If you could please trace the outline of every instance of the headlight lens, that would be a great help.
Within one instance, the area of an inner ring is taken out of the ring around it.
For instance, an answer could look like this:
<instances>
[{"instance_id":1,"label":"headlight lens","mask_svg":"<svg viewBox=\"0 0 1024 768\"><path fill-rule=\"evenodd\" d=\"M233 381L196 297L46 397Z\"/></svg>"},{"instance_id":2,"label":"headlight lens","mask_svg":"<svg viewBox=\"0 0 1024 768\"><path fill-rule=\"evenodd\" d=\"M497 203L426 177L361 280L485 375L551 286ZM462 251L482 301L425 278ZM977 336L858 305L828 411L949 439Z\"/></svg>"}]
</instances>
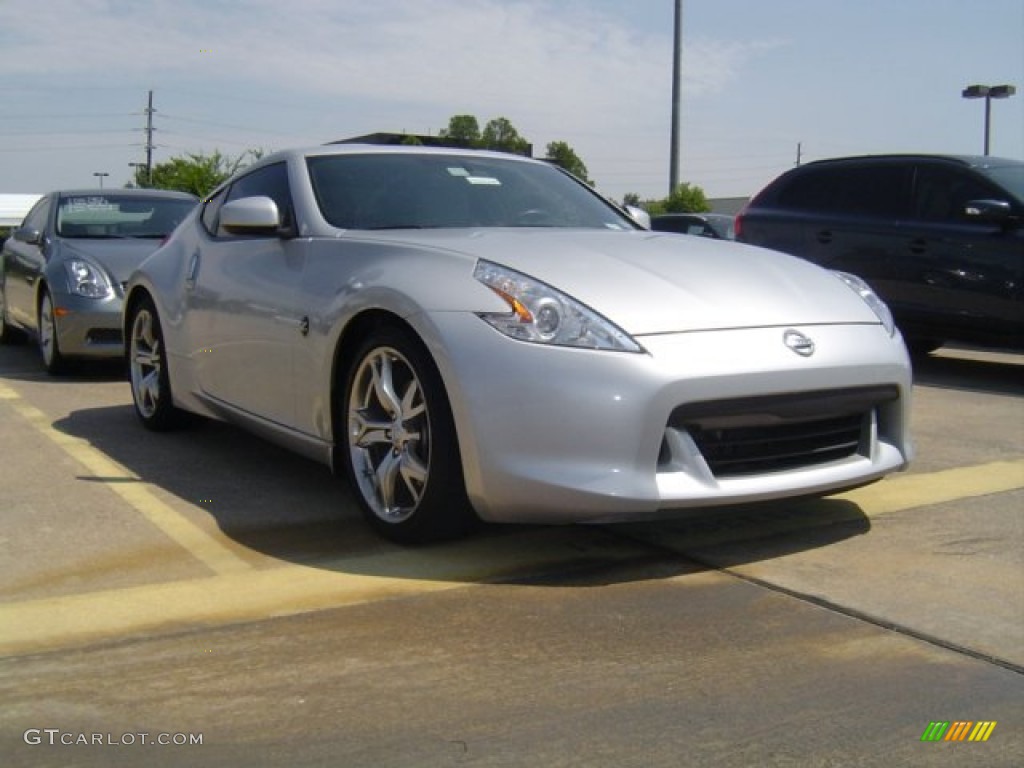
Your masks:
<instances>
[{"instance_id":1,"label":"headlight lens","mask_svg":"<svg viewBox=\"0 0 1024 768\"><path fill-rule=\"evenodd\" d=\"M112 288L107 278L99 268L87 261L80 259L72 259L64 263L69 280L69 290L73 293L84 297L100 299L106 298L112 294Z\"/></svg>"},{"instance_id":2,"label":"headlight lens","mask_svg":"<svg viewBox=\"0 0 1024 768\"><path fill-rule=\"evenodd\" d=\"M890 336L895 334L895 323L891 312L888 307L866 282L857 276L847 273L838 271L834 273L852 290L859 295L864 302L873 310Z\"/></svg>"},{"instance_id":3,"label":"headlight lens","mask_svg":"<svg viewBox=\"0 0 1024 768\"><path fill-rule=\"evenodd\" d=\"M509 305L510 311L506 313L479 313L480 317L502 333L512 338L535 343L603 350L642 352L642 348L628 334L600 315L569 296L536 279L499 265L481 260L476 265L474 277L490 288Z\"/></svg>"}]
</instances>

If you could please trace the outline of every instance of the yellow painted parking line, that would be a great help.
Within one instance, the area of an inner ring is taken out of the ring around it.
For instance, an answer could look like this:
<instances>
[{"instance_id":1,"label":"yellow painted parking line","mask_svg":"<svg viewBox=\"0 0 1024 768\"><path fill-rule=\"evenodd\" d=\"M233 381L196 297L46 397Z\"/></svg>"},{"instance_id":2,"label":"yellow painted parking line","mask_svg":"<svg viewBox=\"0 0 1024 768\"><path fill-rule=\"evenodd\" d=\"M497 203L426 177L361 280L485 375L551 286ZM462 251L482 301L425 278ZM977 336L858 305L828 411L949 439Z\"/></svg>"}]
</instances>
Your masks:
<instances>
[{"instance_id":1,"label":"yellow painted parking line","mask_svg":"<svg viewBox=\"0 0 1024 768\"><path fill-rule=\"evenodd\" d=\"M418 550L394 548L374 555L341 558L313 566L289 564L276 568L13 603L0 604L0 657L83 645L100 640L148 633L250 621L448 590L500 579L508 580L521 573L534 574L555 564L560 570L595 562L605 563L649 556L650 550L643 545L614 537L597 528L562 528L521 530Z\"/></svg>"},{"instance_id":2,"label":"yellow painted parking line","mask_svg":"<svg viewBox=\"0 0 1024 768\"><path fill-rule=\"evenodd\" d=\"M896 511L1024 488L1024 459L994 462L970 467L959 467L930 473L894 475L878 483L846 493L836 495L830 498L849 500L857 504L865 516L872 517Z\"/></svg>"},{"instance_id":3,"label":"yellow painted parking line","mask_svg":"<svg viewBox=\"0 0 1024 768\"><path fill-rule=\"evenodd\" d=\"M55 429L46 414L23 400L16 391L0 382L0 398L20 416L98 479L102 478L106 487L125 501L165 534L216 573L223 574L251 570L251 566L224 542L195 524L154 495L144 481L85 441Z\"/></svg>"},{"instance_id":4,"label":"yellow painted parking line","mask_svg":"<svg viewBox=\"0 0 1024 768\"><path fill-rule=\"evenodd\" d=\"M733 507L726 511L710 508L697 511L692 515L653 523L626 523L621 529L636 540L674 549L684 554L697 549L760 539L841 523L873 518L895 512L1017 490L1024 487L1024 458L918 474L913 473L892 475L874 484L824 498L780 500L747 507Z\"/></svg>"}]
</instances>

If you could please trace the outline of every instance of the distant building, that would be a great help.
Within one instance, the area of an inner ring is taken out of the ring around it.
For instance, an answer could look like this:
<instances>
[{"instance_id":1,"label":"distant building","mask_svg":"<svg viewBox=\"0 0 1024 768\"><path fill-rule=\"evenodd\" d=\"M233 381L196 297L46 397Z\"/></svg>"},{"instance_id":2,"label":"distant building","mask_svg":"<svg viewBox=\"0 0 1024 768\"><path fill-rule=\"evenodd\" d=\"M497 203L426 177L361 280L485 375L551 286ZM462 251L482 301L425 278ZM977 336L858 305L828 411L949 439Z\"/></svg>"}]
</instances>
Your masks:
<instances>
[{"instance_id":1,"label":"distant building","mask_svg":"<svg viewBox=\"0 0 1024 768\"><path fill-rule=\"evenodd\" d=\"M733 197L731 198L719 198L709 199L708 202L711 207L710 212L729 215L734 215L738 214L751 198L747 197Z\"/></svg>"},{"instance_id":2,"label":"distant building","mask_svg":"<svg viewBox=\"0 0 1024 768\"><path fill-rule=\"evenodd\" d=\"M0 228L11 228L20 226L31 207L43 196L39 194L0 194Z\"/></svg>"}]
</instances>

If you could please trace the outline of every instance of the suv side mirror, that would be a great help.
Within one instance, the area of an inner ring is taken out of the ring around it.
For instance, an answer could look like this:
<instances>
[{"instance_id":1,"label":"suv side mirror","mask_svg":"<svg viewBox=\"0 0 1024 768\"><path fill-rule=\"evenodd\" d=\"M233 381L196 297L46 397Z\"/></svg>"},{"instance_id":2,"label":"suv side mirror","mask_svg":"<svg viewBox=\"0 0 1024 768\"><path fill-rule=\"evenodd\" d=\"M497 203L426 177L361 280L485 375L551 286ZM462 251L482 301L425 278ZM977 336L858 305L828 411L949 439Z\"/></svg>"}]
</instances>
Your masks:
<instances>
[{"instance_id":1,"label":"suv side mirror","mask_svg":"<svg viewBox=\"0 0 1024 768\"><path fill-rule=\"evenodd\" d=\"M1007 222L1012 217L1012 208L1009 202L1003 200L987 199L972 200L965 203L962 212L967 219L979 221L1001 223Z\"/></svg>"}]
</instances>

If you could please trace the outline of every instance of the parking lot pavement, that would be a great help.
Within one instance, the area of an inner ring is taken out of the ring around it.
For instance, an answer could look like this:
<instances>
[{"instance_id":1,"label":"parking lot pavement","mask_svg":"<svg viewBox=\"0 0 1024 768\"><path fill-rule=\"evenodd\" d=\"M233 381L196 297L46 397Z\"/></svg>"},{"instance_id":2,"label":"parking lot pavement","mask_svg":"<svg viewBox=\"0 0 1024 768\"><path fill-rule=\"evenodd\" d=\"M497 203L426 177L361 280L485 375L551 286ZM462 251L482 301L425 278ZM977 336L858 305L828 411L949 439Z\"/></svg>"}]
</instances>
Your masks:
<instances>
[{"instance_id":1,"label":"parking lot pavement","mask_svg":"<svg viewBox=\"0 0 1024 768\"><path fill-rule=\"evenodd\" d=\"M533 755L541 764L624 765L630 762L565 760L573 726L591 729L578 754L628 756L630 732L649 738L635 765L670 765L688 736L712 739L701 753L713 765L757 765L756 749L736 746L740 725L770 714L823 750L817 763L801 762L791 743L777 742L775 765L826 764L827 739L842 733L834 723L815 736L797 724L817 711L877 730L883 713L894 724L861 762L852 742L840 752L861 765L924 764L904 743L923 717L998 718L1001 741L987 765L1016 765L1024 749L1024 532L1020 512L1024 498L1024 357L952 350L919 365L914 410L918 457L911 471L836 497L712 511L669 521L598 527L493 527L466 541L422 549L403 549L374 538L361 522L343 486L321 468L223 425L211 424L169 435L151 435L136 425L127 386L115 369L55 380L40 374L31 349L0 347L0 478L5 516L0 577L0 698L16 704L0 717L5 744L18 729L66 716L64 728L152 727L163 711L184 727L215 726L221 745L201 754L241 765L258 753L226 746L264 743L272 734L316 763L316 749L340 746L376 765L456 764L478 737L504 744L494 755ZM254 684L292 693L319 708L274 722L275 705L247 691ZM381 733L391 707L387 690L416 706L408 738ZM651 729L679 720L681 701L702 718L690 735L678 732L659 746ZM474 704L444 729L429 710L431 686L450 708L459 696ZM161 669L163 696L135 701L116 680L147 680ZM475 688L502 689L539 707L529 715L509 700L482 702ZM593 699L567 701L540 690L542 673ZM353 685L366 685L365 713L327 702L328 692L343 700ZM26 752L20 744L20 764L66 764L69 753ZM314 737L330 710L347 720L347 733ZM82 764L132 764L130 752L107 751ZM250 651L273 657L282 671L246 663ZM757 676L771 688L752 698L741 676ZM222 690L207 689L196 670L213 675ZM502 719L522 726L518 735L500 734ZM197 764L175 752L161 752L171 764ZM520 650L514 638L528 630L536 639ZM167 699L181 688L193 709ZM193 697L218 700L219 716ZM308 679L327 679L325 691L309 689ZM170 658L185 653L189 672ZM517 681L522 664L536 670Z\"/></svg>"}]
</instances>

